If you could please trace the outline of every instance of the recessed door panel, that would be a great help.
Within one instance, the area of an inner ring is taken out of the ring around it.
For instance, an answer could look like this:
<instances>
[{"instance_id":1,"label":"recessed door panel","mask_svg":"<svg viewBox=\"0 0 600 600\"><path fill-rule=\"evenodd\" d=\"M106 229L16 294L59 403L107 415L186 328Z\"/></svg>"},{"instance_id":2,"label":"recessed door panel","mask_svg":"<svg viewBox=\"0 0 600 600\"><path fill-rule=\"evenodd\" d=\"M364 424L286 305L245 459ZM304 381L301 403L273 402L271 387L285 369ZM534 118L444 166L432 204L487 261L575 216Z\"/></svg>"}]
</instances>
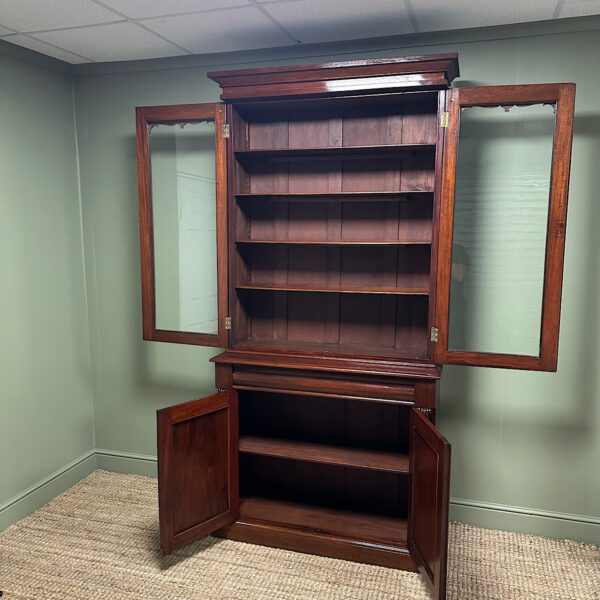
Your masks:
<instances>
[{"instance_id":1,"label":"recessed door panel","mask_svg":"<svg viewBox=\"0 0 600 600\"><path fill-rule=\"evenodd\" d=\"M238 471L238 425L236 392L221 392L216 395L160 410L157 415L159 478L159 514L162 552L168 554L177 548L233 522L237 517L239 510Z\"/></svg>"}]
</instances>

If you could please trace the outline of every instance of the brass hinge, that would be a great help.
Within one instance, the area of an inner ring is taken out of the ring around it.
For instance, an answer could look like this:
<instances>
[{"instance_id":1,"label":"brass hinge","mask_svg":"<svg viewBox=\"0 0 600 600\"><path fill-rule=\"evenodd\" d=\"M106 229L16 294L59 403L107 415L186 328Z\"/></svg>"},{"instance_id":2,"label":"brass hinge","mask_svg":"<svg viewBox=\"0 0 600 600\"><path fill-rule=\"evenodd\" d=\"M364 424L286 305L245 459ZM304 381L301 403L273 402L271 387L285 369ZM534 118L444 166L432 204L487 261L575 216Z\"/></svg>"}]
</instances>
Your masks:
<instances>
[{"instance_id":1,"label":"brass hinge","mask_svg":"<svg viewBox=\"0 0 600 600\"><path fill-rule=\"evenodd\" d=\"M224 123L222 128L222 132L223 138L230 138L230 126L228 123Z\"/></svg>"},{"instance_id":2,"label":"brass hinge","mask_svg":"<svg viewBox=\"0 0 600 600\"><path fill-rule=\"evenodd\" d=\"M431 329L430 340L433 342L438 342L438 339L439 331L437 327L431 327Z\"/></svg>"},{"instance_id":3,"label":"brass hinge","mask_svg":"<svg viewBox=\"0 0 600 600\"><path fill-rule=\"evenodd\" d=\"M446 128L448 127L449 119L449 113L447 112L441 112L440 115L440 127L442 128Z\"/></svg>"},{"instance_id":4,"label":"brass hinge","mask_svg":"<svg viewBox=\"0 0 600 600\"><path fill-rule=\"evenodd\" d=\"M231 330L232 326L232 320L230 316L226 316L225 319L225 329L227 330Z\"/></svg>"}]
</instances>

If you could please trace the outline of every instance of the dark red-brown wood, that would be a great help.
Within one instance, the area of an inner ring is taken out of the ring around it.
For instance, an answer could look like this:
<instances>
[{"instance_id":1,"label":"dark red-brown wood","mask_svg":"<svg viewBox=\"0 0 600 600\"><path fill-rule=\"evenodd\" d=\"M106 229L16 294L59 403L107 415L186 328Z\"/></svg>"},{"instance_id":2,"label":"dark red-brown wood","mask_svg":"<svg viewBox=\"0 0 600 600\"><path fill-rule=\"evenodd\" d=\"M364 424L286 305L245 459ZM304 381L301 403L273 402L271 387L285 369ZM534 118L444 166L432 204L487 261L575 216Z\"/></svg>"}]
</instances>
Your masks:
<instances>
[{"instance_id":1,"label":"dark red-brown wood","mask_svg":"<svg viewBox=\"0 0 600 600\"><path fill-rule=\"evenodd\" d=\"M347 106L311 103L292 111L238 111L235 105L230 112L238 127L232 132L233 190L230 209L231 290L233 324L231 345L236 348L327 354L385 356L418 360L428 360L431 272L431 250L436 146L439 142L436 95L432 94L412 102L357 104L354 98Z\"/></svg>"},{"instance_id":2,"label":"dark red-brown wood","mask_svg":"<svg viewBox=\"0 0 600 600\"><path fill-rule=\"evenodd\" d=\"M224 347L228 346L228 332L225 326L228 305L227 214L227 171L226 140L223 135L223 125L225 121L225 108L223 104L201 104L136 107L136 134L138 173L142 294L143 338L147 340L198 345ZM155 291L153 215L152 202L152 176L150 160L149 129L150 125L185 123L203 121L215 121L215 161L217 256L218 330L217 334L164 330L156 328L156 295Z\"/></svg>"},{"instance_id":3,"label":"dark red-brown wood","mask_svg":"<svg viewBox=\"0 0 600 600\"><path fill-rule=\"evenodd\" d=\"M257 497L247 497L242 500L240 518L232 525L216 532L216 536L257 544L349 560L370 564L415 571L415 564L406 547L406 522L401 519L361 514L284 501L278 501ZM365 535L378 539L366 542Z\"/></svg>"},{"instance_id":4,"label":"dark red-brown wood","mask_svg":"<svg viewBox=\"0 0 600 600\"><path fill-rule=\"evenodd\" d=\"M497 365L524 368L552 367L557 341L573 97L573 87L559 84L445 91L459 70L456 54L239 70L209 74L222 86L231 136L227 145L228 229L219 246L220 272L229 277L229 311L232 321L228 350L214 358L217 386L228 392L159 413L159 485L163 550L167 552L220 526L215 535L247 542L403 569L420 569L438 600L445 597L449 487L450 447L435 427L440 363L452 362L444 352L452 226L452 199L460 106L550 102L558 105L552 188L544 310L543 361L492 357ZM142 117L171 122L192 117L194 105L177 108L159 107ZM151 249L151 204L141 210L143 243ZM229 464L228 498L222 488L224 465ZM222 484L201 475L208 462L219 468L209 476ZM439 326L440 342L431 341L431 325ZM199 448L221 448L215 460ZM440 123L440 115L450 110L449 128ZM143 252L143 270L150 273L152 264ZM487 364L480 354L469 364ZM144 298L150 298L146 275ZM147 163L142 142L140 161Z\"/></svg>"},{"instance_id":5,"label":"dark red-brown wood","mask_svg":"<svg viewBox=\"0 0 600 600\"><path fill-rule=\"evenodd\" d=\"M444 600L446 596L446 586L449 492L450 470L450 445L446 440L424 415L417 409L412 409L411 414L410 439L410 455L411 487L408 526L408 545L410 553L429 586L435 600Z\"/></svg>"},{"instance_id":6,"label":"dark red-brown wood","mask_svg":"<svg viewBox=\"0 0 600 600\"><path fill-rule=\"evenodd\" d=\"M341 374L333 372L320 373L307 368L302 370L284 369L266 369L256 366L251 367L237 367L232 375L232 386L239 390L243 389L263 391L267 390L324 397L344 399L362 399L372 402L386 402L410 405L414 404L415 382L408 379L400 379L392 377L380 377L369 375L363 375Z\"/></svg>"},{"instance_id":7,"label":"dark red-brown wood","mask_svg":"<svg viewBox=\"0 0 600 600\"><path fill-rule=\"evenodd\" d=\"M408 456L397 452L367 448L349 447L312 441L283 439L248 435L240 436L240 451L244 453L278 457L310 462L342 465L350 467L392 472L401 474L408 473Z\"/></svg>"},{"instance_id":8,"label":"dark red-brown wood","mask_svg":"<svg viewBox=\"0 0 600 600\"><path fill-rule=\"evenodd\" d=\"M237 392L229 391L160 410L157 414L157 430L160 534L162 551L167 554L188 543L235 521L239 513L238 456L238 415Z\"/></svg>"},{"instance_id":9,"label":"dark red-brown wood","mask_svg":"<svg viewBox=\"0 0 600 600\"><path fill-rule=\"evenodd\" d=\"M462 88L449 91L449 121L444 148L444 161L441 188L442 199L438 251L436 316L435 323L439 331L438 342L435 346L435 361L439 364L460 364L546 371L557 371L558 345L568 192L573 129L575 84L536 84L472 88ZM543 293L540 348L538 356L526 356L451 350L448 346L449 316L455 193L455 177L457 164L461 109L471 106L497 106L528 105L542 103L553 104L555 108L555 126L550 185Z\"/></svg>"},{"instance_id":10,"label":"dark red-brown wood","mask_svg":"<svg viewBox=\"0 0 600 600\"><path fill-rule=\"evenodd\" d=\"M207 75L219 84L223 90L221 98L228 101L235 101L306 96L338 96L346 94L367 93L371 94L432 88L446 88L458 74L458 54L441 54L425 56L414 56L398 58L387 58L277 67L212 72Z\"/></svg>"}]
</instances>

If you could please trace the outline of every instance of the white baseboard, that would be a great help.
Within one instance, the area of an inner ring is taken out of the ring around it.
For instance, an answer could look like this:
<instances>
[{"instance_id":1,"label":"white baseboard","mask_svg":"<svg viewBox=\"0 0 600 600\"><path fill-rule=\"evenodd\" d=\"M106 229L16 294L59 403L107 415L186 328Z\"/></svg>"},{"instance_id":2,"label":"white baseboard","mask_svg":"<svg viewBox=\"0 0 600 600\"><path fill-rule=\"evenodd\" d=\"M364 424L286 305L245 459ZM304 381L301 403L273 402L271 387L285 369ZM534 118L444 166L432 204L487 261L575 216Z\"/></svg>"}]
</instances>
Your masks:
<instances>
[{"instance_id":1,"label":"white baseboard","mask_svg":"<svg viewBox=\"0 0 600 600\"><path fill-rule=\"evenodd\" d=\"M46 504L51 500L71 487L97 469L96 454L95 450L91 450L70 462L48 476L40 480L0 505L0 531L17 521L27 516Z\"/></svg>"},{"instance_id":2,"label":"white baseboard","mask_svg":"<svg viewBox=\"0 0 600 600\"><path fill-rule=\"evenodd\" d=\"M450 519L480 527L533 534L559 539L570 539L598 544L600 539L600 518L482 502L456 498L452 498L450 504ZM123 452L97 448L92 450L0 505L0 531L20 519L30 514L98 468L114 472L157 477L157 456Z\"/></svg>"}]
</instances>

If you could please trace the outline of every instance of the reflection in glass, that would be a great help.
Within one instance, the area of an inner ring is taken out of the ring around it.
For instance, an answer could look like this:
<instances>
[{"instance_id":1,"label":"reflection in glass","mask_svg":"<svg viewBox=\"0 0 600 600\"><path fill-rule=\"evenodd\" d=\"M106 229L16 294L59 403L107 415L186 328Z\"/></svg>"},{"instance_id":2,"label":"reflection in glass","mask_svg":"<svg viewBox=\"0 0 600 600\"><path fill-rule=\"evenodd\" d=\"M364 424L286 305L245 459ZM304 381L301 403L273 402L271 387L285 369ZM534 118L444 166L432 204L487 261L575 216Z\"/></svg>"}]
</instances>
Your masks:
<instances>
[{"instance_id":1,"label":"reflection in glass","mask_svg":"<svg viewBox=\"0 0 600 600\"><path fill-rule=\"evenodd\" d=\"M152 179L152 197L155 273L156 329L214 334L218 333L217 288L216 225L215 150L215 122L201 122L182 125L152 125L150 132L150 155Z\"/></svg>"},{"instance_id":2,"label":"reflection in glass","mask_svg":"<svg viewBox=\"0 0 600 600\"><path fill-rule=\"evenodd\" d=\"M554 107L546 105L506 107L466 107L462 111L457 162L448 348L452 350L538 356L540 348L543 283L554 123Z\"/></svg>"}]
</instances>

